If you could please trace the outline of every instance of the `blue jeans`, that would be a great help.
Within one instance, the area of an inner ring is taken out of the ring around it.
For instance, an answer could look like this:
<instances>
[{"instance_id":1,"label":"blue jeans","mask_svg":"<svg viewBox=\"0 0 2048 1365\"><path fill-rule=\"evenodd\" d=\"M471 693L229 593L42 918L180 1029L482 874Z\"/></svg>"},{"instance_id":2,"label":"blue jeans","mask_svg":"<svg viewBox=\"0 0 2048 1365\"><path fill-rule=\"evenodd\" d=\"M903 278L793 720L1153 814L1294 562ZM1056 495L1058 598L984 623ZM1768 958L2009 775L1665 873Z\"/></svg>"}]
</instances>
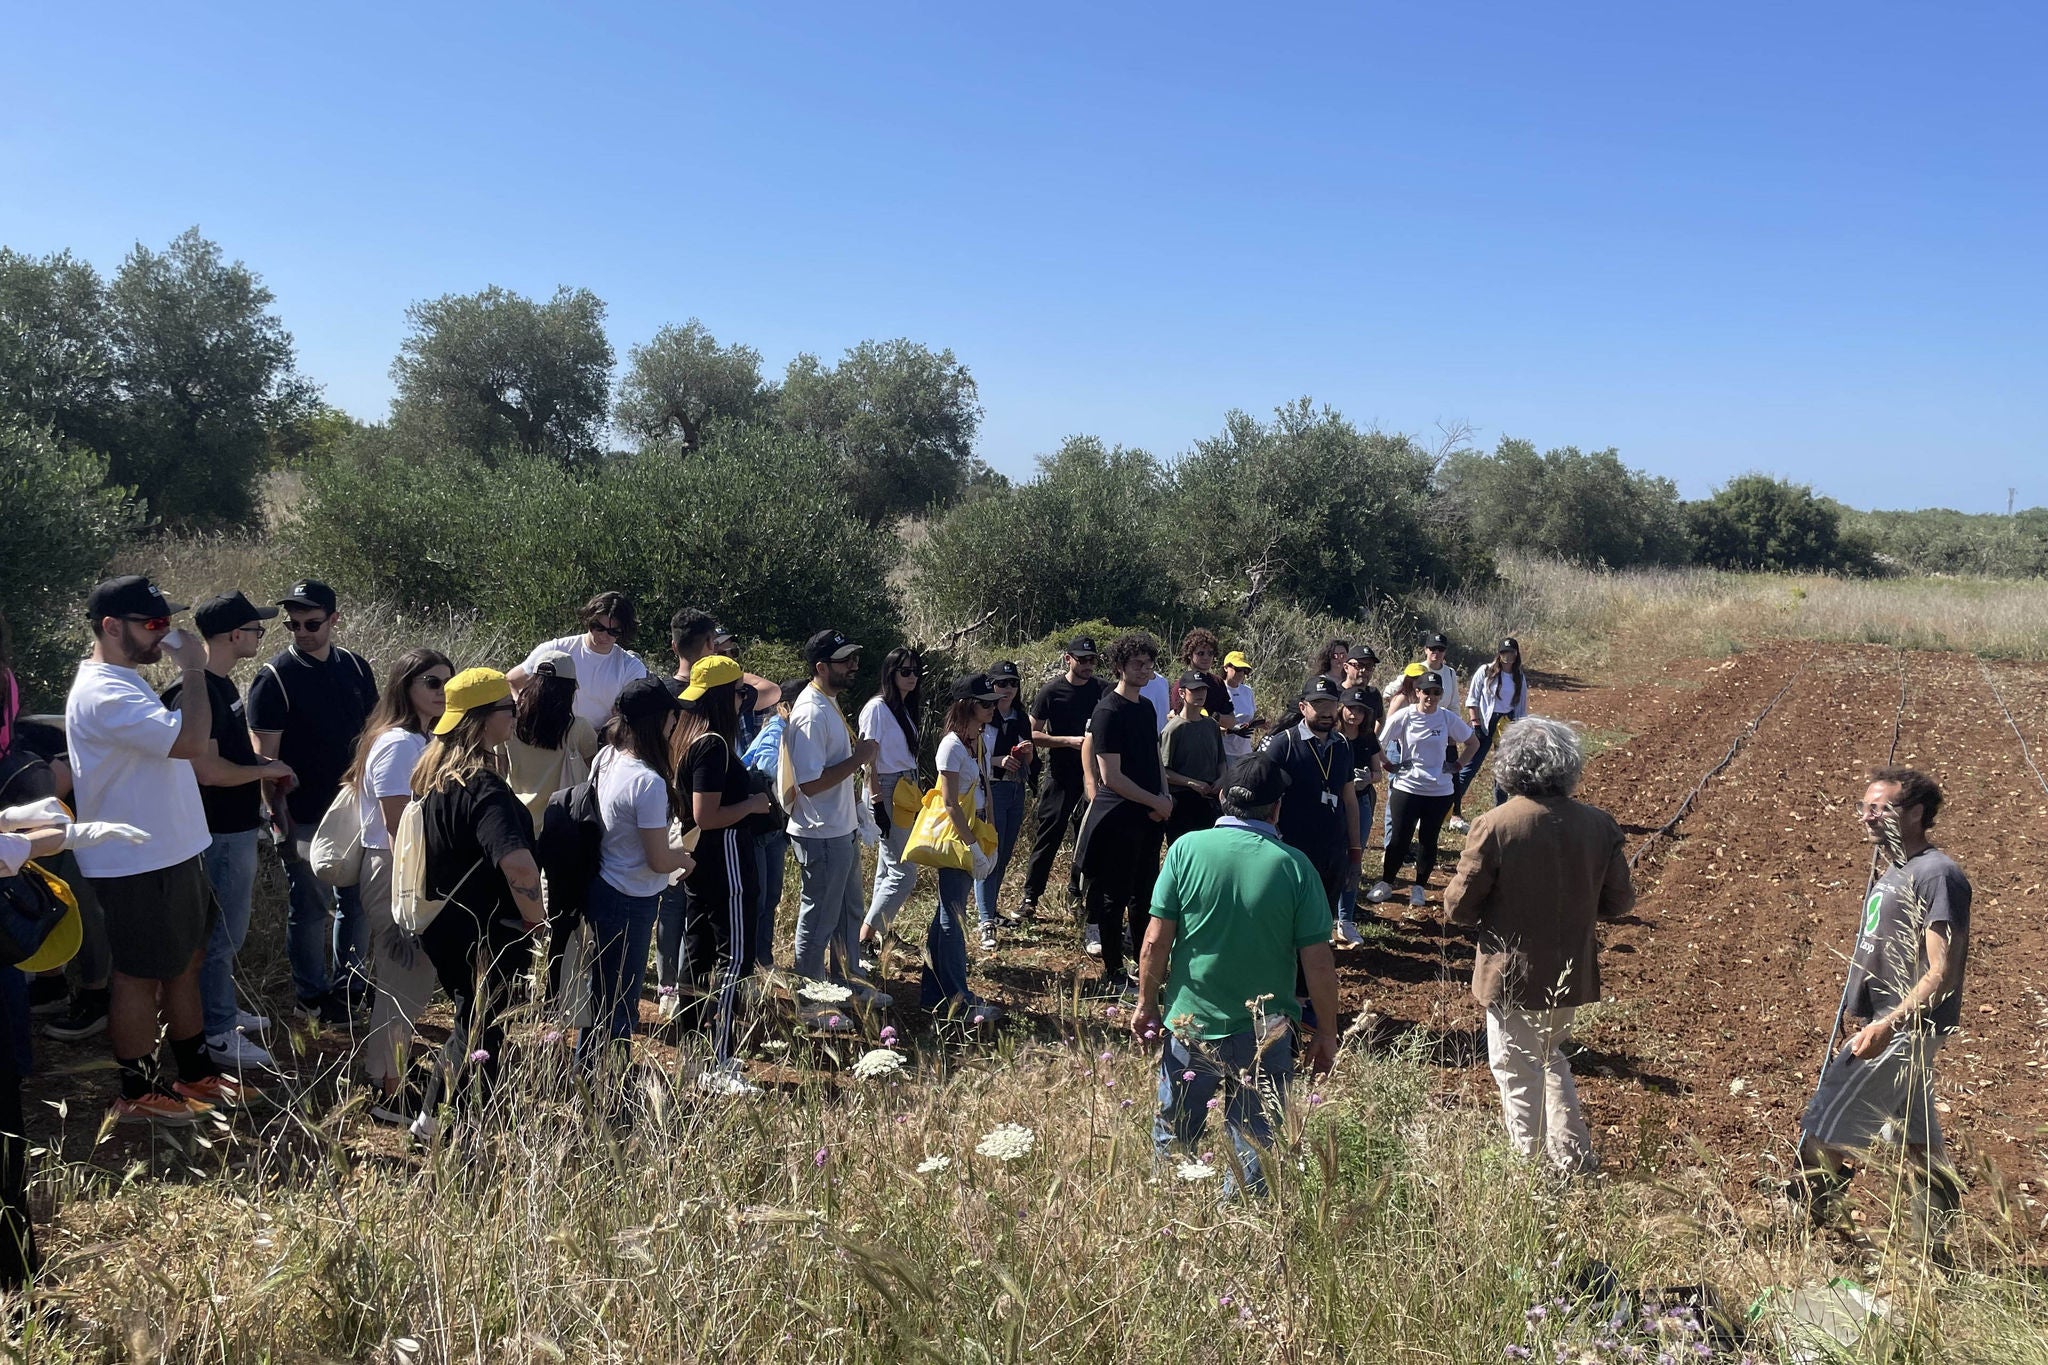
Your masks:
<instances>
[{"instance_id":1,"label":"blue jeans","mask_svg":"<svg viewBox=\"0 0 2048 1365\"><path fill-rule=\"evenodd\" d=\"M756 865L756 902L753 934L754 962L760 967L772 969L774 933L786 876L786 862L790 841L786 830L778 829L772 832L756 835L751 844Z\"/></svg>"},{"instance_id":2,"label":"blue jeans","mask_svg":"<svg viewBox=\"0 0 2048 1365\"><path fill-rule=\"evenodd\" d=\"M586 918L593 935L591 977L593 1024L579 1035L576 1058L585 1063L595 1060L601 1040L631 1039L638 1016L638 1003L644 979L649 944L661 895L630 896L615 889L601 875L593 879L586 898Z\"/></svg>"},{"instance_id":3,"label":"blue jeans","mask_svg":"<svg viewBox=\"0 0 2048 1365\"><path fill-rule=\"evenodd\" d=\"M943 868L937 870L939 902L928 930L920 1002L928 1010L955 999L975 1001L968 987L966 937L963 921L973 884L969 871Z\"/></svg>"},{"instance_id":4,"label":"blue jeans","mask_svg":"<svg viewBox=\"0 0 2048 1365\"><path fill-rule=\"evenodd\" d=\"M216 1037L233 1032L239 1012L233 972L235 958L244 943L251 915L260 830L215 835L203 857L203 866L220 911L212 923L199 980L206 1037Z\"/></svg>"},{"instance_id":5,"label":"blue jeans","mask_svg":"<svg viewBox=\"0 0 2048 1365\"><path fill-rule=\"evenodd\" d=\"M819 980L826 976L830 952L836 945L846 972L858 973L857 936L861 920L860 839L858 832L832 836L792 836L792 841L800 873L800 897L795 934L795 971L799 976Z\"/></svg>"},{"instance_id":6,"label":"blue jeans","mask_svg":"<svg viewBox=\"0 0 2048 1365\"><path fill-rule=\"evenodd\" d=\"M289 884L287 951L295 990L300 1001L310 1003L323 999L339 985L345 985L351 997L366 994L372 989L368 969L368 934L356 887L330 888L318 880L309 864L286 851L283 860Z\"/></svg>"},{"instance_id":7,"label":"blue jeans","mask_svg":"<svg viewBox=\"0 0 2048 1365\"><path fill-rule=\"evenodd\" d=\"M878 851L872 896L864 927L876 935L886 931L915 890L918 865L902 861L902 854L911 831L908 825L897 823L892 820L892 824ZM886 800L892 796L898 781L907 778L915 784L916 774L912 772L878 774L877 791Z\"/></svg>"},{"instance_id":8,"label":"blue jeans","mask_svg":"<svg viewBox=\"0 0 2048 1365\"><path fill-rule=\"evenodd\" d=\"M1347 870L1344 890L1340 894L1337 907L1337 917L1344 922L1355 922L1357 906L1359 899L1360 865L1353 865ZM1373 823L1377 799L1377 789L1373 785L1356 790L1361 850L1370 846L1369 832Z\"/></svg>"},{"instance_id":9,"label":"blue jeans","mask_svg":"<svg viewBox=\"0 0 2048 1365\"><path fill-rule=\"evenodd\" d=\"M975 883L974 894L980 923L985 926L997 921L997 904L1004 875L1023 821L1025 798L1023 782L999 779L988 784L989 798L988 816L998 835L993 869L988 877Z\"/></svg>"},{"instance_id":10,"label":"blue jeans","mask_svg":"<svg viewBox=\"0 0 2048 1365\"><path fill-rule=\"evenodd\" d=\"M1262 1056L1254 1032L1248 1030L1220 1039L1189 1043L1170 1035L1162 1052L1158 1092L1159 1108L1154 1130L1156 1151L1161 1159L1169 1158L1176 1143L1190 1152L1197 1151L1209 1112L1208 1104L1221 1088L1224 1092L1223 1116L1245 1178L1245 1189L1254 1196L1266 1193L1261 1154L1274 1140L1266 1106L1268 1086L1275 1106L1283 1102L1294 1071L1294 1036L1283 1017ZM1226 1198L1236 1191L1236 1177L1225 1162L1222 1193Z\"/></svg>"},{"instance_id":11,"label":"blue jeans","mask_svg":"<svg viewBox=\"0 0 2048 1365\"><path fill-rule=\"evenodd\" d=\"M1462 814L1463 798L1494 743L1498 732L1510 719L1504 715L1495 717L1482 727L1475 727L1477 742L1470 756L1454 775L1454 810ZM1496 783L1494 787L1494 805L1504 804L1506 797L1504 792Z\"/></svg>"},{"instance_id":12,"label":"blue jeans","mask_svg":"<svg viewBox=\"0 0 2048 1365\"><path fill-rule=\"evenodd\" d=\"M688 894L685 885L679 882L666 889L659 895L655 935L657 981L660 986L672 988L678 986L684 939L684 926L688 905Z\"/></svg>"}]
</instances>

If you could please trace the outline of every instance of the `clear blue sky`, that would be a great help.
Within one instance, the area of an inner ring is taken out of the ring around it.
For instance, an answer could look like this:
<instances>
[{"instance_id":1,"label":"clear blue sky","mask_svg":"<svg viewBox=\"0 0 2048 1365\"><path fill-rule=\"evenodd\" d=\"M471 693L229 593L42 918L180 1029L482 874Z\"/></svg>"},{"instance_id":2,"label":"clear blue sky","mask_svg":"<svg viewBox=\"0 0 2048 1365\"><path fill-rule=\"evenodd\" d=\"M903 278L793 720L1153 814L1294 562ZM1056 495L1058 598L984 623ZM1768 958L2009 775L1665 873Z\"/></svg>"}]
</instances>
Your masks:
<instances>
[{"instance_id":1,"label":"clear blue sky","mask_svg":"<svg viewBox=\"0 0 2048 1365\"><path fill-rule=\"evenodd\" d=\"M69 247L109 270L136 239L158 246L192 223L263 274L311 375L357 416L381 417L408 302L494 283L534 294L587 285L607 301L618 351L687 316L763 351L774 374L790 356L898 334L957 351L982 386L985 457L1013 475L1072 432L1176 454L1237 406L1259 413L1304 392L1362 422L1422 434L1449 420L1550 445L1607 446L1695 494L1752 467L1795 477L1855 505L2002 508L2048 502L2048 93L2048 13L2035 3L1359 4L1346 6L441 4L114 6L87 11L8 0L0 139L0 243L33 253Z\"/></svg>"}]
</instances>

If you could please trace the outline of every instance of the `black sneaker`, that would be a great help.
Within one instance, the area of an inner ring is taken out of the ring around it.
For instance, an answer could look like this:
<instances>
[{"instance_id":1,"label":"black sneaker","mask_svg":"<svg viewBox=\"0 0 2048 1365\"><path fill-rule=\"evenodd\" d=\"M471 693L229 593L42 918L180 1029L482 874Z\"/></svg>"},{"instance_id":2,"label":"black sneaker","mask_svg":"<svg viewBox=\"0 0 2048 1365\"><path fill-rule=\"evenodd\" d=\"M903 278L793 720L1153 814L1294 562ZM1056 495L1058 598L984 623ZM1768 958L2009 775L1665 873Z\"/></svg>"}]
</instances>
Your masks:
<instances>
[{"instance_id":1,"label":"black sneaker","mask_svg":"<svg viewBox=\"0 0 2048 1365\"><path fill-rule=\"evenodd\" d=\"M339 992L331 992L315 1000L299 999L295 1005L295 1013L317 1027L349 1030L359 1021L345 998Z\"/></svg>"},{"instance_id":2,"label":"black sneaker","mask_svg":"<svg viewBox=\"0 0 2048 1365\"><path fill-rule=\"evenodd\" d=\"M72 997L64 1013L43 1026L44 1035L56 1039L70 1041L89 1038L105 1031L107 1024L109 993L102 989L81 991Z\"/></svg>"},{"instance_id":3,"label":"black sneaker","mask_svg":"<svg viewBox=\"0 0 2048 1365\"><path fill-rule=\"evenodd\" d=\"M70 1002L71 996L68 984L61 975L36 976L30 980L27 993L31 1015L48 1015L62 1012Z\"/></svg>"}]
</instances>

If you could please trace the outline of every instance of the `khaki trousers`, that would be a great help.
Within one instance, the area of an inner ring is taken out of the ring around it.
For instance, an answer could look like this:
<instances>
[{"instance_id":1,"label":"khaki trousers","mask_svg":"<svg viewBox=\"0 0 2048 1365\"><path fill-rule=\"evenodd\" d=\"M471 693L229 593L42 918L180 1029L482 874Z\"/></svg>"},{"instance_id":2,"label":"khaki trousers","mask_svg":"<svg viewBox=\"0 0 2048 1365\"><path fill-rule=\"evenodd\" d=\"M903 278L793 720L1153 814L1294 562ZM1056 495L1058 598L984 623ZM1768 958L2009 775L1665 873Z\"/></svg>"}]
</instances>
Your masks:
<instances>
[{"instance_id":1,"label":"khaki trousers","mask_svg":"<svg viewBox=\"0 0 2048 1365\"><path fill-rule=\"evenodd\" d=\"M1576 1009L1519 1010L1496 1005L1486 1009L1489 1064L1501 1094L1505 1125L1511 1143L1524 1157L1542 1157L1566 1174L1584 1173L1598 1168L1590 1136L1581 1116L1574 1081L1561 1047L1568 1037Z\"/></svg>"}]
</instances>

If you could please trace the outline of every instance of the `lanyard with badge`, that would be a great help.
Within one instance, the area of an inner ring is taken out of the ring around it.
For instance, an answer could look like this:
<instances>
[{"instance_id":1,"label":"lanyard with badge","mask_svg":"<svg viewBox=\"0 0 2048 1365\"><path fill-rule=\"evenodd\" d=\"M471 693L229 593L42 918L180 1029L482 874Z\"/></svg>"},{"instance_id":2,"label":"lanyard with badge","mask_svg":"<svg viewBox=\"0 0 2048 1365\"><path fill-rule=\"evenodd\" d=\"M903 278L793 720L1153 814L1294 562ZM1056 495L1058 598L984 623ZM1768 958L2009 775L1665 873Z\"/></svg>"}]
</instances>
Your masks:
<instances>
[{"instance_id":1,"label":"lanyard with badge","mask_svg":"<svg viewBox=\"0 0 2048 1365\"><path fill-rule=\"evenodd\" d=\"M1341 805L1337 794L1331 790L1329 781L1332 764L1334 760L1334 740L1325 746L1326 754L1318 754L1316 742L1310 738L1308 745L1311 755L1318 767L1322 778L1321 802L1333 811Z\"/></svg>"}]
</instances>

